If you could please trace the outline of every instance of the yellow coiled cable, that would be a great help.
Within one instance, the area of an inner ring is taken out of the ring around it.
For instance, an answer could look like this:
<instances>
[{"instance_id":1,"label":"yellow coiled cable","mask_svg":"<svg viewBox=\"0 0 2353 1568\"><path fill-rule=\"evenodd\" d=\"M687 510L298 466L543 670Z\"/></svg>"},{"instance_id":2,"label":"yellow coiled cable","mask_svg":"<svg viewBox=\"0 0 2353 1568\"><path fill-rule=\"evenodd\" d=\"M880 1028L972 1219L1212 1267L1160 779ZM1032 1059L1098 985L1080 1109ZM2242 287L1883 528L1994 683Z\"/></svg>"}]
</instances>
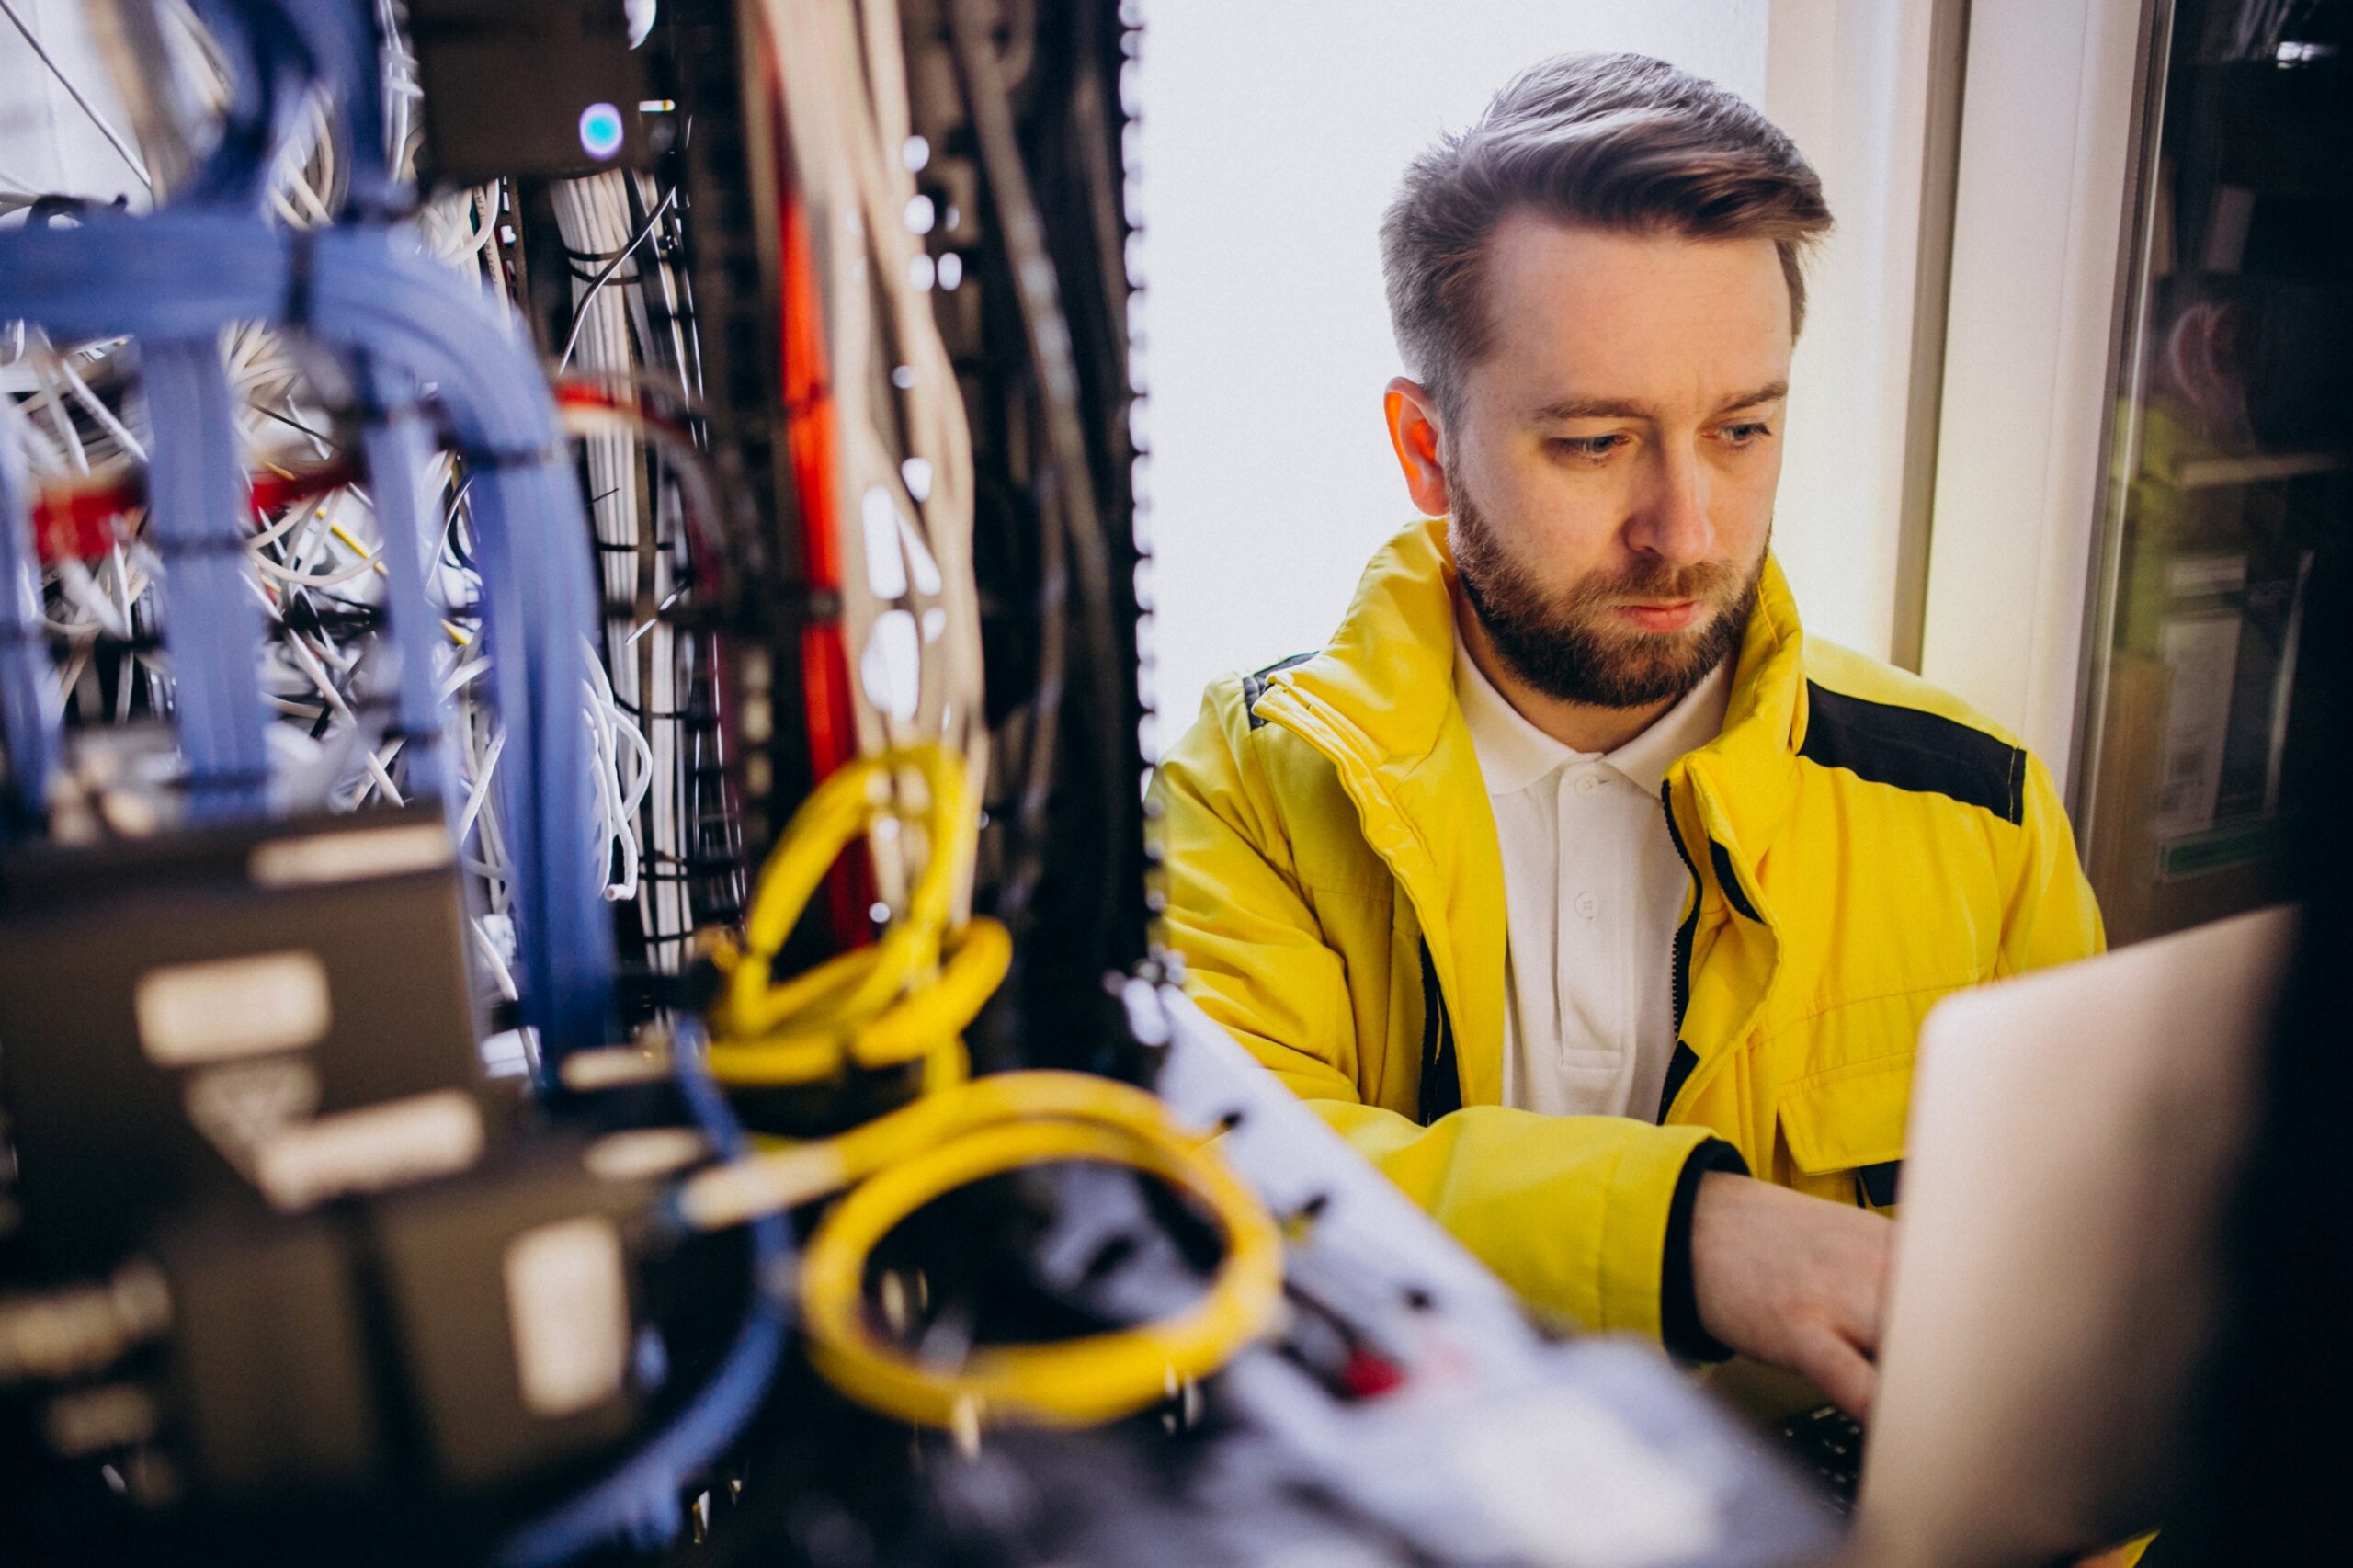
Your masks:
<instances>
[{"instance_id":1,"label":"yellow coiled cable","mask_svg":"<svg viewBox=\"0 0 2353 1568\"><path fill-rule=\"evenodd\" d=\"M1083 1074L1038 1071L996 1074L949 1087L835 1138L767 1153L696 1176L680 1197L688 1221L710 1230L850 1188L812 1237L801 1266L801 1315L813 1366L851 1397L904 1421L947 1428L1002 1418L1064 1427L1108 1421L1152 1405L1184 1381L1206 1375L1266 1330L1280 1305L1281 1235L1261 1203L1200 1136L1182 1128L1155 1096L1124 1084ZM865 1307L865 1266L875 1246L910 1214L954 1188L1020 1167L1070 1160L1118 1163L1154 1175L1196 1199L1219 1228L1226 1255L1216 1277L1199 1301L1160 1323L1061 1342L980 1347L954 1370L926 1365L877 1332Z\"/></svg>"},{"instance_id":2,"label":"yellow coiled cable","mask_svg":"<svg viewBox=\"0 0 2353 1568\"><path fill-rule=\"evenodd\" d=\"M708 1066L721 1083L739 1088L807 1085L837 1075L847 1065L873 1070L923 1062L925 1092L911 1104L829 1139L782 1145L695 1176L679 1195L682 1217L700 1229L718 1229L846 1192L812 1239L801 1267L801 1314L813 1366L851 1397L904 1421L961 1428L995 1417L1056 1426L1091 1425L1144 1409L1181 1382L1209 1373L1266 1328L1280 1305L1280 1234L1253 1192L1154 1096L1113 1080L1075 1073L1022 1071L966 1082L961 1035L1007 971L1012 945L1002 925L980 918L949 931L954 895L973 857L963 766L938 747L861 758L831 775L801 806L761 872L740 952L721 954L727 982L713 1017ZM874 1331L866 1310L863 1276L871 1251L907 1216L958 1187L1026 1166L1074 1159L1122 1164L1170 1182L1206 1210L1221 1232L1226 1256L1201 1300L1164 1322L1058 1343L982 1347L953 1370L928 1366ZM890 786L906 771L922 777L926 860L902 915L871 948L839 955L780 984L773 980L774 960L837 856L896 811Z\"/></svg>"},{"instance_id":3,"label":"yellow coiled cable","mask_svg":"<svg viewBox=\"0 0 2353 1568\"><path fill-rule=\"evenodd\" d=\"M1011 960L1011 940L1000 924L981 918L949 930L956 891L971 866L973 851L963 764L938 747L921 747L858 759L828 777L799 809L759 875L741 951L720 953L726 983L713 1016L709 1068L722 1084L736 1087L788 1086L823 1081L850 1065L873 1071L924 1062L928 1087L961 1079L964 1066L959 1036L1000 983ZM904 913L870 947L837 955L799 977L775 983L773 962L835 860L859 837L898 812L890 787L897 774L919 774L925 787L926 854Z\"/></svg>"}]
</instances>

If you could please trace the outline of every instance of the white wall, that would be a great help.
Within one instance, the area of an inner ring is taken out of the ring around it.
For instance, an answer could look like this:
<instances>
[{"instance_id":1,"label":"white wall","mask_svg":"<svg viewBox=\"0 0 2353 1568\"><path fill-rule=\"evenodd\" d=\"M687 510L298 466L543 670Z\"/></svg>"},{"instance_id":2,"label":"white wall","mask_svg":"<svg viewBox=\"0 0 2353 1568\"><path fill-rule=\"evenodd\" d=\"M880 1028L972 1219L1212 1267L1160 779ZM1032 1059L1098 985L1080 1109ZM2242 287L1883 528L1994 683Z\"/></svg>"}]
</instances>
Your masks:
<instances>
[{"instance_id":1,"label":"white wall","mask_svg":"<svg viewBox=\"0 0 2353 1568\"><path fill-rule=\"evenodd\" d=\"M1979 0L1972 8L1956 206L1950 315L1922 673L2018 732L2067 789L2074 783L2086 615L2103 491L2101 432L2109 412L2126 200L2133 180L2134 119L2144 20L2139 0Z\"/></svg>"},{"instance_id":2,"label":"white wall","mask_svg":"<svg viewBox=\"0 0 2353 1568\"><path fill-rule=\"evenodd\" d=\"M140 178L38 57L16 26L0 17L0 192L20 196L71 194L108 200L125 195L134 209L146 205L146 192ZM115 85L92 40L89 17L80 0L13 0L13 8L55 64L130 147L131 124Z\"/></svg>"},{"instance_id":3,"label":"white wall","mask_svg":"<svg viewBox=\"0 0 2353 1568\"><path fill-rule=\"evenodd\" d=\"M1320 646L1340 617L1364 561L1385 536L1414 515L1381 425L1381 389L1399 369L1378 269L1377 223L1407 160L1445 129L1463 127L1516 70L1555 53L1589 49L1631 49L1661 55L1762 102L1767 87L1768 0L1461 0L1439 8L1403 0L1159 0L1147 7L1138 152L1145 233L1145 332L1162 744L1189 724L1209 679Z\"/></svg>"},{"instance_id":4,"label":"white wall","mask_svg":"<svg viewBox=\"0 0 2353 1568\"><path fill-rule=\"evenodd\" d=\"M1776 546L1810 631L1879 657L1911 655L1896 647L1898 595L1918 592L1917 562L1909 585L1900 579L1906 496L1906 432L1914 416L1931 422L1911 401L1933 47L1952 42L1933 38L1933 0L1773 0L1765 109L1802 150L1822 180L1836 224L1809 268L1809 314L1793 364L1784 471L1777 514Z\"/></svg>"}]
</instances>

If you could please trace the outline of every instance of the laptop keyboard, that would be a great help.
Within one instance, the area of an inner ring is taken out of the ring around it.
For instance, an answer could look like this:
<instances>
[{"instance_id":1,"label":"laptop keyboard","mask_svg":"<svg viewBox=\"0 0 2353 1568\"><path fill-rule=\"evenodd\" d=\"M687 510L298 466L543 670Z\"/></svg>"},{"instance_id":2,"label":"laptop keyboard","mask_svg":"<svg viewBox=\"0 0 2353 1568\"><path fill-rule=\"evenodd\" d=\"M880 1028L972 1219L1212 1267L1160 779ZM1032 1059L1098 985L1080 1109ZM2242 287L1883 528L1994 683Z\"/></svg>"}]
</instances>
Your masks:
<instances>
[{"instance_id":1,"label":"laptop keyboard","mask_svg":"<svg viewBox=\"0 0 2353 1568\"><path fill-rule=\"evenodd\" d=\"M1825 1404L1784 1421L1778 1429L1784 1452L1816 1480L1835 1509L1842 1515L1851 1513L1857 1492L1864 1438L1861 1426L1834 1404Z\"/></svg>"}]
</instances>

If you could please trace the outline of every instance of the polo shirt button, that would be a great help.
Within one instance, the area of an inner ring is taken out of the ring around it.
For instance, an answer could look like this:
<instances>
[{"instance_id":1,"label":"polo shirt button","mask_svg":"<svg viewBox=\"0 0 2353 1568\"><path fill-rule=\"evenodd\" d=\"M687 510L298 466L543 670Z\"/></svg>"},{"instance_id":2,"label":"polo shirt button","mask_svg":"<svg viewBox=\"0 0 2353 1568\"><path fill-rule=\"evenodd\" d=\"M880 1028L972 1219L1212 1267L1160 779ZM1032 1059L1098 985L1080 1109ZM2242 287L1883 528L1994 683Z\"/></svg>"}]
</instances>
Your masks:
<instances>
[{"instance_id":1,"label":"polo shirt button","mask_svg":"<svg viewBox=\"0 0 2353 1568\"><path fill-rule=\"evenodd\" d=\"M1573 905L1577 915L1586 919L1591 920L1597 917L1600 907L1600 901L1595 893L1587 892L1577 895Z\"/></svg>"},{"instance_id":2,"label":"polo shirt button","mask_svg":"<svg viewBox=\"0 0 2353 1568\"><path fill-rule=\"evenodd\" d=\"M1601 781L1596 773L1586 772L1576 776L1574 786L1578 794L1588 795L1599 788Z\"/></svg>"}]
</instances>

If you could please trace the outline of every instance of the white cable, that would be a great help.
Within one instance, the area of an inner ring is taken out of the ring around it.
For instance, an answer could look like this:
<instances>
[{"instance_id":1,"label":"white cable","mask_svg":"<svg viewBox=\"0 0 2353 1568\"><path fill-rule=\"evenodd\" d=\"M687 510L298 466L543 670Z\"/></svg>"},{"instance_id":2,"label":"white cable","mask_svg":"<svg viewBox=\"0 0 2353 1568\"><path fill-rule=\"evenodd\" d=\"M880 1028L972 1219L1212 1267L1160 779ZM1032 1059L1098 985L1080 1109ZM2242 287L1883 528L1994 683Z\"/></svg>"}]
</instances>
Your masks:
<instances>
[{"instance_id":1,"label":"white cable","mask_svg":"<svg viewBox=\"0 0 2353 1568\"><path fill-rule=\"evenodd\" d=\"M24 417L13 421L19 445L26 456L28 468L35 478L65 475L71 467L62 446L31 417Z\"/></svg>"},{"instance_id":2,"label":"white cable","mask_svg":"<svg viewBox=\"0 0 2353 1568\"><path fill-rule=\"evenodd\" d=\"M246 585L261 602L266 612L278 622L282 633L278 642L332 710L354 732L359 728L358 718L332 681L317 655L301 634L284 623L280 611L255 579L247 578ZM397 805L405 802L386 769L370 750L367 755L367 767L389 801Z\"/></svg>"},{"instance_id":3,"label":"white cable","mask_svg":"<svg viewBox=\"0 0 2353 1568\"><path fill-rule=\"evenodd\" d=\"M932 308L929 256L906 226L915 186L905 163L905 73L893 0L868 0L855 11L828 0L764 0L767 49L779 74L783 110L819 277L861 283L825 291L828 357L839 433L836 532L845 563L843 596L860 750L940 740L965 757L976 799L985 783L988 743L981 665L978 600L972 570L972 464L969 426ZM878 625L904 614L916 629L916 687L912 719L885 710L863 676ZM900 872L887 846L877 846L876 869L888 899ZM888 502L892 525L868 534L865 513L870 495ZM909 458L928 469L927 485L914 482Z\"/></svg>"},{"instance_id":4,"label":"white cable","mask_svg":"<svg viewBox=\"0 0 2353 1568\"><path fill-rule=\"evenodd\" d=\"M442 682L438 694L443 702L449 701L462 687L468 685L489 668L490 661L484 656L460 665Z\"/></svg>"},{"instance_id":5,"label":"white cable","mask_svg":"<svg viewBox=\"0 0 2353 1568\"><path fill-rule=\"evenodd\" d=\"M469 922L479 950L488 964L494 983L503 1000L513 1002L519 999L519 989L499 947L484 927L481 917L475 917Z\"/></svg>"},{"instance_id":6,"label":"white cable","mask_svg":"<svg viewBox=\"0 0 2353 1568\"><path fill-rule=\"evenodd\" d=\"M656 613L633 625L609 618L605 628L607 705L592 709L599 734L599 791L602 827L620 848L620 873L606 892L616 903L635 897L651 959L661 969L681 964L692 915L688 890L676 877L644 878L642 868L649 857L668 867L685 863L688 853L676 771L685 755L676 681L678 642L672 627ZM575 308L581 312L571 349L582 371L628 385L647 372L649 348L663 354L672 373L688 364L675 271L631 215L629 176L614 173L563 183L551 192L564 244L581 257L610 257L640 241L626 265L592 292L589 279L574 277ZM582 442L598 552L600 585L608 605L641 603L650 564L653 602L663 607L674 594L670 559L661 542L679 537L678 499L671 485L647 486L650 450L634 416L621 410L567 408L566 425ZM691 464L672 464L670 477L692 492L699 519L718 515ZM650 180L638 177L642 208L658 210L662 199ZM666 319L656 324L650 303L658 298ZM644 502L651 488L653 533Z\"/></svg>"},{"instance_id":7,"label":"white cable","mask_svg":"<svg viewBox=\"0 0 2353 1568\"><path fill-rule=\"evenodd\" d=\"M40 401L75 472L86 477L93 471L88 455L58 390L59 378L38 356L32 362L34 372L40 388Z\"/></svg>"},{"instance_id":8,"label":"white cable","mask_svg":"<svg viewBox=\"0 0 2353 1568\"><path fill-rule=\"evenodd\" d=\"M479 754L477 764L471 771L469 791L455 825L455 835L460 844L475 830L483 814L497 762L506 744L506 734L502 732L490 741L485 754Z\"/></svg>"},{"instance_id":9,"label":"white cable","mask_svg":"<svg viewBox=\"0 0 2353 1568\"><path fill-rule=\"evenodd\" d=\"M45 334L41 334L36 353L63 375L78 401L99 425L108 431L131 458L144 463L148 456L144 446L99 399L85 379L74 367L71 355L59 353L50 342Z\"/></svg>"},{"instance_id":10,"label":"white cable","mask_svg":"<svg viewBox=\"0 0 2353 1568\"><path fill-rule=\"evenodd\" d=\"M132 630L85 563L74 560L59 562L56 579L65 597L86 616L101 633L127 642L132 639Z\"/></svg>"},{"instance_id":11,"label":"white cable","mask_svg":"<svg viewBox=\"0 0 2353 1568\"><path fill-rule=\"evenodd\" d=\"M633 816L650 781L651 751L614 700L608 675L591 649L587 663L589 674L584 684L597 755L594 774L598 794L599 826L608 843L620 845L623 869L620 878L609 880L604 892L609 902L621 902L637 897L641 849ZM625 790L620 780L622 737L627 736L632 754L644 757L631 788Z\"/></svg>"}]
</instances>

